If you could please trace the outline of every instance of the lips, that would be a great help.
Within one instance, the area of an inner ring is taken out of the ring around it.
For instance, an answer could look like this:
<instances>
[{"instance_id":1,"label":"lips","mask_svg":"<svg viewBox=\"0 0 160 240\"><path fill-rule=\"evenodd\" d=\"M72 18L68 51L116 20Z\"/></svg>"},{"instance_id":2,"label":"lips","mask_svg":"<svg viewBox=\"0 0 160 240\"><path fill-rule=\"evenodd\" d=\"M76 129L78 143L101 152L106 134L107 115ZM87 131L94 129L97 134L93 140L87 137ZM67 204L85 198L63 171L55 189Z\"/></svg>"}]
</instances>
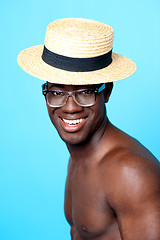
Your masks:
<instances>
[{"instance_id":1,"label":"lips","mask_svg":"<svg viewBox=\"0 0 160 240\"><path fill-rule=\"evenodd\" d=\"M71 119L60 118L60 121L63 129L68 132L76 132L80 130L84 125L86 121L86 117L83 118Z\"/></svg>"}]
</instances>

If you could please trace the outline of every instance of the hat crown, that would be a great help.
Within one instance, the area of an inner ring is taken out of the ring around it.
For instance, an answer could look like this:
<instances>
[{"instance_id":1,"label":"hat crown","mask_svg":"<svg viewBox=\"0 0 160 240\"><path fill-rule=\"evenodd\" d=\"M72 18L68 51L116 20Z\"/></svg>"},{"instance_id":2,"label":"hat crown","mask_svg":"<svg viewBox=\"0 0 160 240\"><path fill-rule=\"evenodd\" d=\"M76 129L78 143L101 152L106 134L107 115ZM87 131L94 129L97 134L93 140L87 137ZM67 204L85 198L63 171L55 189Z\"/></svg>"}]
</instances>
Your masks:
<instances>
[{"instance_id":1,"label":"hat crown","mask_svg":"<svg viewBox=\"0 0 160 240\"><path fill-rule=\"evenodd\" d=\"M50 23L47 28L45 39L45 45L47 49L53 52L64 56L78 58L86 58L100 56L107 53L112 49L114 32L112 28L109 25L93 20L77 18L63 18L65 19L60 19Z\"/></svg>"}]
</instances>

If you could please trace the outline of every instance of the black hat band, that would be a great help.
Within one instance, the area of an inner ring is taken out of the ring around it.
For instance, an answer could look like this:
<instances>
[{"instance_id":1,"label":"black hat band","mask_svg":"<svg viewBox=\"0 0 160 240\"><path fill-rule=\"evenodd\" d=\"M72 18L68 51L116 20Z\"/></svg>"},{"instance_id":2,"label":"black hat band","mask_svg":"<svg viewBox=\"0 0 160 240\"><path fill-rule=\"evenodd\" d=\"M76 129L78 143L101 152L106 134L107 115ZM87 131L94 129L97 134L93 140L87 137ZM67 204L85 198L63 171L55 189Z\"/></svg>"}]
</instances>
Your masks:
<instances>
[{"instance_id":1,"label":"black hat band","mask_svg":"<svg viewBox=\"0 0 160 240\"><path fill-rule=\"evenodd\" d=\"M106 67L112 63L112 50L105 54L100 56L88 58L77 58L69 57L57 54L57 53L52 52L49 50L44 46L44 48L42 56L43 61L48 64L56 68L73 72L87 72L101 69Z\"/></svg>"}]
</instances>

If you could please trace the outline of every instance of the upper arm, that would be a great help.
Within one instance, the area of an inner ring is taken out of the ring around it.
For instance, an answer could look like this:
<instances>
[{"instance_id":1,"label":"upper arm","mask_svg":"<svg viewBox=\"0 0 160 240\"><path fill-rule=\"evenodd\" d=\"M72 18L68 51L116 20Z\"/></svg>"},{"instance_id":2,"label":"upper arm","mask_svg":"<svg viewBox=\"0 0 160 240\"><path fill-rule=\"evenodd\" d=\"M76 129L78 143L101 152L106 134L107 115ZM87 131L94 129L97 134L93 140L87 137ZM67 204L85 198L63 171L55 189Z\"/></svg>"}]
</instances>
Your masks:
<instances>
[{"instance_id":1,"label":"upper arm","mask_svg":"<svg viewBox=\"0 0 160 240\"><path fill-rule=\"evenodd\" d=\"M141 159L132 159L134 162L123 164L117 171L112 184L112 192L110 200L110 205L114 210L117 216L119 226L121 235L123 240L160 240L160 170L155 165Z\"/></svg>"}]
</instances>

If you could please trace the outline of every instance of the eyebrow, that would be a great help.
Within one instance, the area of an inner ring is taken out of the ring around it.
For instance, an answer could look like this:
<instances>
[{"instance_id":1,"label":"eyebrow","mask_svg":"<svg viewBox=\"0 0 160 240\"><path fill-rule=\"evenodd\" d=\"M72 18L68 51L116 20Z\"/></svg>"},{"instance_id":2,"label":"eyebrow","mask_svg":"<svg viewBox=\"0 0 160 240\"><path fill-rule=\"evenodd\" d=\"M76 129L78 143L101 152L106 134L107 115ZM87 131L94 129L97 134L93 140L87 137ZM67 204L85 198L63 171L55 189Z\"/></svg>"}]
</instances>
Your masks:
<instances>
[{"instance_id":1,"label":"eyebrow","mask_svg":"<svg viewBox=\"0 0 160 240\"><path fill-rule=\"evenodd\" d=\"M60 84L51 84L53 85L49 86L49 89L53 87L64 88L64 85Z\"/></svg>"}]
</instances>

